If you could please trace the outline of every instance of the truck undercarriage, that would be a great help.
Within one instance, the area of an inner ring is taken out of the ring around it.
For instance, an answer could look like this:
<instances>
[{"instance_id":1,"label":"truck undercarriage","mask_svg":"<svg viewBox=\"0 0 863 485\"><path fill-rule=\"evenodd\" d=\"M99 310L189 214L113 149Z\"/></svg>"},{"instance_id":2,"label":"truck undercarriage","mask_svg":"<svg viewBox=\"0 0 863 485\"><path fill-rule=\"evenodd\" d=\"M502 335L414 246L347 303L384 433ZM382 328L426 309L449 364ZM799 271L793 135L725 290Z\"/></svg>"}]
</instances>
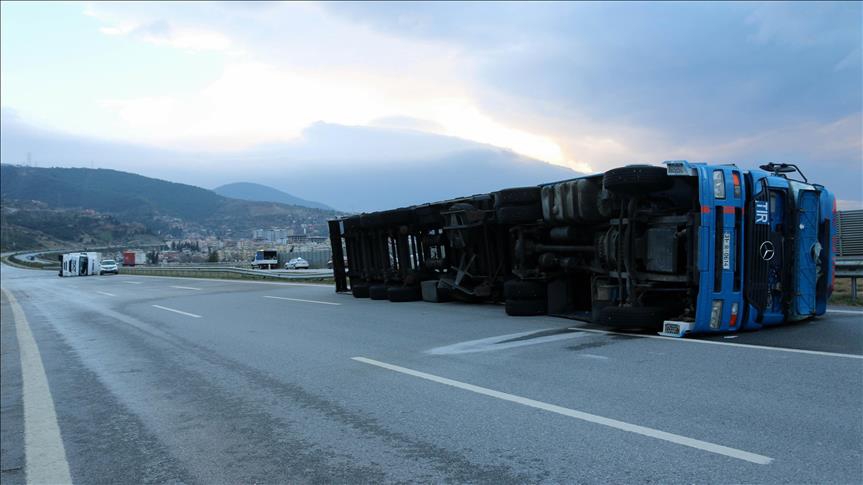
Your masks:
<instances>
[{"instance_id":1,"label":"truck undercarriage","mask_svg":"<svg viewBox=\"0 0 863 485\"><path fill-rule=\"evenodd\" d=\"M517 188L434 203L358 215L329 222L337 291L350 290L354 296L395 301L427 300L504 301L508 315L554 315L602 323L642 327L658 327L665 318L686 319L694 315L699 280L695 261L698 251L697 238L701 217L696 177L669 177L665 168L652 166L627 166L598 175L539 186ZM342 264L342 249L346 252L347 267Z\"/></svg>"}]
</instances>

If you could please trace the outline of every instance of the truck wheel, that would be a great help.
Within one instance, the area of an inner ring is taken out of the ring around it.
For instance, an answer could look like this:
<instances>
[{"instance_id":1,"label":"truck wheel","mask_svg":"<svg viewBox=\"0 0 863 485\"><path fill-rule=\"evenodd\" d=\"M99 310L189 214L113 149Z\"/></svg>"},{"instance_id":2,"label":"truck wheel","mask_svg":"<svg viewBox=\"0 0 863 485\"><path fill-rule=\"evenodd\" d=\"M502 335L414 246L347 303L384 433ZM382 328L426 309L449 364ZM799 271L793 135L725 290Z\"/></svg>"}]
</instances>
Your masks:
<instances>
[{"instance_id":1,"label":"truck wheel","mask_svg":"<svg viewBox=\"0 0 863 485\"><path fill-rule=\"evenodd\" d=\"M544 299L529 300L507 299L505 303L505 309L507 314L511 316L532 316L543 315L547 313L546 304L546 300Z\"/></svg>"},{"instance_id":2,"label":"truck wheel","mask_svg":"<svg viewBox=\"0 0 863 485\"><path fill-rule=\"evenodd\" d=\"M660 328L667 314L668 310L661 307L629 307L607 306L593 313L593 323L620 328L636 328L653 329Z\"/></svg>"},{"instance_id":3,"label":"truck wheel","mask_svg":"<svg viewBox=\"0 0 863 485\"><path fill-rule=\"evenodd\" d=\"M375 300L384 300L388 299L388 289L386 285L378 284L380 285L371 285L368 287L368 291L370 299Z\"/></svg>"},{"instance_id":4,"label":"truck wheel","mask_svg":"<svg viewBox=\"0 0 863 485\"><path fill-rule=\"evenodd\" d=\"M351 288L352 295L356 298L369 298L369 286L365 285L353 285L352 283Z\"/></svg>"},{"instance_id":5,"label":"truck wheel","mask_svg":"<svg viewBox=\"0 0 863 485\"><path fill-rule=\"evenodd\" d=\"M417 301L421 299L421 292L419 287L402 286L400 287L389 287L387 291L389 300L392 302L402 302Z\"/></svg>"},{"instance_id":6,"label":"truck wheel","mask_svg":"<svg viewBox=\"0 0 863 485\"><path fill-rule=\"evenodd\" d=\"M515 205L534 204L540 201L541 187L533 186L535 187L526 187L505 189L494 193L494 208L497 209L502 207Z\"/></svg>"},{"instance_id":7,"label":"truck wheel","mask_svg":"<svg viewBox=\"0 0 863 485\"><path fill-rule=\"evenodd\" d=\"M514 225L519 224L533 223L542 218L542 209L540 204L532 204L531 205L509 206L501 207L496 210L496 219L498 224Z\"/></svg>"},{"instance_id":8,"label":"truck wheel","mask_svg":"<svg viewBox=\"0 0 863 485\"><path fill-rule=\"evenodd\" d=\"M647 165L632 165L624 167L608 170L605 174L603 180L604 187L609 190L615 192L628 195L641 195L670 188L672 184L672 179L668 176L665 168Z\"/></svg>"},{"instance_id":9,"label":"truck wheel","mask_svg":"<svg viewBox=\"0 0 863 485\"><path fill-rule=\"evenodd\" d=\"M543 282L536 281L511 280L504 282L504 295L507 300L545 300L547 292L547 285Z\"/></svg>"}]
</instances>

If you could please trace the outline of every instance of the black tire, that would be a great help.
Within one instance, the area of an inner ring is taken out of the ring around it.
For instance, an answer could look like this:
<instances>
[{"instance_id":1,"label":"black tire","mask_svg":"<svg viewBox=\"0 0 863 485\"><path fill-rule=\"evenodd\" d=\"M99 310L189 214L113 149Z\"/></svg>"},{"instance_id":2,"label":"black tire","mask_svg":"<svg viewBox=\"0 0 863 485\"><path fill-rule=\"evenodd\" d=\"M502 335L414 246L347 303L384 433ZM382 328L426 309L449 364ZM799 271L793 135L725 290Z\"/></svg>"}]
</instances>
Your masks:
<instances>
[{"instance_id":1,"label":"black tire","mask_svg":"<svg viewBox=\"0 0 863 485\"><path fill-rule=\"evenodd\" d=\"M665 168L647 165L633 165L631 166L623 167L610 170L605 173L603 180L604 187L609 190L615 192L628 195L643 195L652 192L665 190L671 187L673 180L668 176Z\"/></svg>"},{"instance_id":2,"label":"black tire","mask_svg":"<svg viewBox=\"0 0 863 485\"><path fill-rule=\"evenodd\" d=\"M509 280L504 283L504 295L506 300L545 300L547 293L547 286L544 282L529 280Z\"/></svg>"},{"instance_id":3,"label":"black tire","mask_svg":"<svg viewBox=\"0 0 863 485\"><path fill-rule=\"evenodd\" d=\"M369 298L373 300L388 300L388 286L381 284L377 284L375 285L369 285L368 290Z\"/></svg>"},{"instance_id":4,"label":"black tire","mask_svg":"<svg viewBox=\"0 0 863 485\"><path fill-rule=\"evenodd\" d=\"M580 179L577 184L577 207L580 218L585 221L592 222L602 220L603 218L599 210L599 197L601 189L597 180Z\"/></svg>"},{"instance_id":5,"label":"black tire","mask_svg":"<svg viewBox=\"0 0 863 485\"><path fill-rule=\"evenodd\" d=\"M388 287L388 299L392 302L405 302L421 300L421 291L419 287L402 286L398 287Z\"/></svg>"},{"instance_id":6,"label":"black tire","mask_svg":"<svg viewBox=\"0 0 863 485\"><path fill-rule=\"evenodd\" d=\"M593 323L620 328L629 328L656 329L661 327L664 319L667 317L668 310L661 307L629 307L607 306L593 312Z\"/></svg>"},{"instance_id":7,"label":"black tire","mask_svg":"<svg viewBox=\"0 0 863 485\"><path fill-rule=\"evenodd\" d=\"M496 209L496 219L498 224L508 224L513 225L518 224L533 223L542 218L542 209L540 204L532 204L531 205L513 206L507 206Z\"/></svg>"},{"instance_id":8,"label":"black tire","mask_svg":"<svg viewBox=\"0 0 863 485\"><path fill-rule=\"evenodd\" d=\"M494 193L494 208L496 209L507 206L532 204L539 203L541 194L541 187L526 187L505 189Z\"/></svg>"},{"instance_id":9,"label":"black tire","mask_svg":"<svg viewBox=\"0 0 863 485\"><path fill-rule=\"evenodd\" d=\"M351 284L351 291L352 295L356 298L369 298L369 286L365 285L355 285Z\"/></svg>"},{"instance_id":10,"label":"black tire","mask_svg":"<svg viewBox=\"0 0 863 485\"><path fill-rule=\"evenodd\" d=\"M507 299L505 303L505 309L507 314L511 316L535 316L547 314L546 301L544 300L511 300Z\"/></svg>"}]
</instances>

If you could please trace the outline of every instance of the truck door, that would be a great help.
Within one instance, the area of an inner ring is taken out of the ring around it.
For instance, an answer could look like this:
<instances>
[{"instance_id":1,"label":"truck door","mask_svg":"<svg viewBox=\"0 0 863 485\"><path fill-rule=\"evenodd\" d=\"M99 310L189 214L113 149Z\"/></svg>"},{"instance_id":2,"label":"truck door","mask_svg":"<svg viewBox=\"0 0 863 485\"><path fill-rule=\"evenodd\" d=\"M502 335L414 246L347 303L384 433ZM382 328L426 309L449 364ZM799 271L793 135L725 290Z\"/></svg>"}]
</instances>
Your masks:
<instances>
[{"instance_id":1,"label":"truck door","mask_svg":"<svg viewBox=\"0 0 863 485\"><path fill-rule=\"evenodd\" d=\"M818 277L818 271L817 264L821 257L820 251L824 250L818 240L818 228L820 208L820 196L817 192L810 190L798 191L796 237L795 253L796 265L794 278L796 288L794 300L796 313L800 316L807 316L814 315L816 311L816 285Z\"/></svg>"}]
</instances>

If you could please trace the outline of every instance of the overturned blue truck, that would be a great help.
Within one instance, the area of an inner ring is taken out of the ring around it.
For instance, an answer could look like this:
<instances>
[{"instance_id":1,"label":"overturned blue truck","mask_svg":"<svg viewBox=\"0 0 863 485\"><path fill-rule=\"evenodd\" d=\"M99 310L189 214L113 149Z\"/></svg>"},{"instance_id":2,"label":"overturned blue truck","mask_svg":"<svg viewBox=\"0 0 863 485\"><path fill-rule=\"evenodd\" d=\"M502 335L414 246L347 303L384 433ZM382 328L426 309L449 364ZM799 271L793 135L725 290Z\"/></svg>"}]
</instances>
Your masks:
<instances>
[{"instance_id":1,"label":"overturned blue truck","mask_svg":"<svg viewBox=\"0 0 863 485\"><path fill-rule=\"evenodd\" d=\"M835 197L821 185L810 183L794 164L772 163L747 171L736 166L670 161L663 166L637 165L621 167L599 174L536 186L514 188L450 200L346 217L329 222L336 290L358 297L397 302L414 300L504 302L507 315L554 315L612 327L656 329L667 335L683 336L688 333L734 332L807 319L824 314L834 281Z\"/></svg>"}]
</instances>

